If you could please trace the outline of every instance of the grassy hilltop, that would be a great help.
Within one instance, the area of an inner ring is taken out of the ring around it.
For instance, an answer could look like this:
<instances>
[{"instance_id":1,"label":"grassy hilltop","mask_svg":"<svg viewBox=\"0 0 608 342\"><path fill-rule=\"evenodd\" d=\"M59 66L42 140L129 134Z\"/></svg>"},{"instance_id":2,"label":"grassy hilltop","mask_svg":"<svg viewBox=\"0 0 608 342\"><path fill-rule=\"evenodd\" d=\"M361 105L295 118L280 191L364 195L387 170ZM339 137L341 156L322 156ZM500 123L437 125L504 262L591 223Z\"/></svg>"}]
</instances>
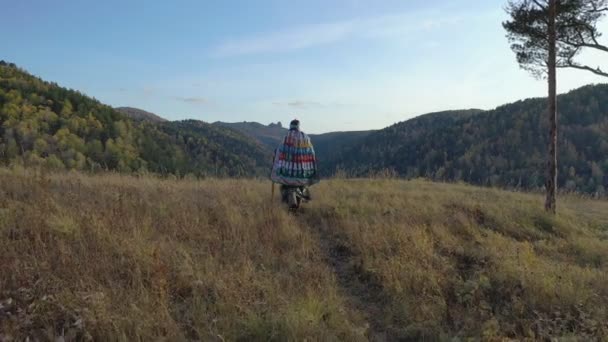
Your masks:
<instances>
[{"instance_id":1,"label":"grassy hilltop","mask_svg":"<svg viewBox=\"0 0 608 342\"><path fill-rule=\"evenodd\" d=\"M561 198L559 215L554 218L543 213L541 196L458 185L379 179L325 181L312 189L315 199L297 216L289 215L270 195L269 182L249 180L164 180L116 175L50 174L0 169L0 339L52 338L65 334L66 339L125 340L168 338L174 340L379 340L461 337L509 338L578 337L608 338L608 202L571 197Z\"/></svg>"}]
</instances>

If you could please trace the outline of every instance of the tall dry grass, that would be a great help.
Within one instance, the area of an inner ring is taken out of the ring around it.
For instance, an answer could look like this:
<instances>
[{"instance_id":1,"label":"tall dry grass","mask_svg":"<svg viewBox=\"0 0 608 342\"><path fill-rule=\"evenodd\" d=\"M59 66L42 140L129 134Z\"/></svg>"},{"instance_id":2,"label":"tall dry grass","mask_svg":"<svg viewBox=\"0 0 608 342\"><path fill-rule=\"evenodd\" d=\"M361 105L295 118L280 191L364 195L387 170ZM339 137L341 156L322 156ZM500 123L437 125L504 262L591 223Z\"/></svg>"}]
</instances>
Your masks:
<instances>
[{"instance_id":1,"label":"tall dry grass","mask_svg":"<svg viewBox=\"0 0 608 342\"><path fill-rule=\"evenodd\" d=\"M53 338L109 340L350 340L439 339L457 336L494 338L551 337L607 338L608 327L608 202L569 197L562 199L558 217L544 215L540 196L457 185L438 184L421 181L377 180L326 180L313 188L314 200L296 215L289 215L276 198L271 203L269 182L250 180L165 180L114 175L52 174L0 169L0 339Z\"/></svg>"}]
</instances>

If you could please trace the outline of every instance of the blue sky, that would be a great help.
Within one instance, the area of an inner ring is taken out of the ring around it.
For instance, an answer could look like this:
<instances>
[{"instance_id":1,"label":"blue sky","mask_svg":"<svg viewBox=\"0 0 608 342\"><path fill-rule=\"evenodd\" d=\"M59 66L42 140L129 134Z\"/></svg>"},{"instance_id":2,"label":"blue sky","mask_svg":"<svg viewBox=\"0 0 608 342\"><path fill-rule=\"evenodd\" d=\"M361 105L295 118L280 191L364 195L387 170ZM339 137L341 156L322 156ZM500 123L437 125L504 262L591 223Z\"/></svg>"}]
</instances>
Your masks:
<instances>
[{"instance_id":1,"label":"blue sky","mask_svg":"<svg viewBox=\"0 0 608 342\"><path fill-rule=\"evenodd\" d=\"M113 106L133 106L154 112L169 119L193 118L208 121L256 121L266 123L300 118L304 129L312 133L379 128L431 111L466 108L489 109L518 99L545 95L546 85L518 68L500 24L505 18L503 7L506 1L495 0L371 1L356 0L182 1L3 0L0 15L0 31L5 32L0 49L0 58L13 62L43 78L83 92ZM561 93L589 83L607 82L603 78L576 71L560 71L558 83ZM589 54L582 57L591 63L602 64L601 56ZM608 24L602 23L603 31L608 33Z\"/></svg>"}]
</instances>

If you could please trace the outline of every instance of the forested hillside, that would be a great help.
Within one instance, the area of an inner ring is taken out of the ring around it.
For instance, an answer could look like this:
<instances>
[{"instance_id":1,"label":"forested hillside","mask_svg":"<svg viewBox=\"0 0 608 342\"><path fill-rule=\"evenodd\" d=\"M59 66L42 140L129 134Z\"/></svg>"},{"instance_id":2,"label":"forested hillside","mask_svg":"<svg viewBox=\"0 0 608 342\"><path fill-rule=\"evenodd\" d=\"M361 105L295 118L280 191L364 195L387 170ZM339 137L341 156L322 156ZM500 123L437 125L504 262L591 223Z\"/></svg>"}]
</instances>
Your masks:
<instances>
[{"instance_id":1,"label":"forested hillside","mask_svg":"<svg viewBox=\"0 0 608 342\"><path fill-rule=\"evenodd\" d=\"M349 147L355 145L369 135L375 131L370 130L368 131L354 131L334 132L312 135L310 136L314 145L315 150L321 174L328 176L332 174L331 166L333 161L340 157L342 152Z\"/></svg>"},{"instance_id":2,"label":"forested hillside","mask_svg":"<svg viewBox=\"0 0 608 342\"><path fill-rule=\"evenodd\" d=\"M251 122L231 124L220 123L210 124L193 120L178 122L134 119L77 91L67 89L32 76L12 64L0 62L0 162L4 165L17 164L58 169L104 170L202 176L213 175L240 176L263 175L267 173L271 158L271 152L286 131L278 123L267 126ZM427 177L437 180L464 181L476 184L535 189L543 186L548 124L544 121L545 99L530 99L502 106L490 111L471 110L442 112L424 115L377 131L338 132L312 136L323 175L331 175L340 169L355 177L390 169L405 177ZM603 195L608 187L608 84L582 87L559 97L559 184L562 189L580 191Z\"/></svg>"},{"instance_id":3,"label":"forested hillside","mask_svg":"<svg viewBox=\"0 0 608 342\"><path fill-rule=\"evenodd\" d=\"M115 110L135 120L147 121L156 122L166 122L167 120L163 118L158 115L141 109L130 107L116 107Z\"/></svg>"},{"instance_id":4,"label":"forested hillside","mask_svg":"<svg viewBox=\"0 0 608 342\"><path fill-rule=\"evenodd\" d=\"M283 139L287 131L287 129L282 126L281 122L266 125L256 122L238 122L230 123L218 121L212 124L216 126L231 128L244 134L256 140L265 146L269 151L273 151Z\"/></svg>"},{"instance_id":5,"label":"forested hillside","mask_svg":"<svg viewBox=\"0 0 608 342\"><path fill-rule=\"evenodd\" d=\"M329 161L331 168L324 172L334 172L336 168L353 175L364 175L386 169L399 169L394 166L404 162L399 150L403 146L413 146L425 144L435 132L444 132L457 123L460 119L481 113L481 110L472 109L457 111L446 111L426 114L372 133L351 145L344 145L332 154L335 158Z\"/></svg>"},{"instance_id":6,"label":"forested hillside","mask_svg":"<svg viewBox=\"0 0 608 342\"><path fill-rule=\"evenodd\" d=\"M327 176L332 174L331 166L333 161L337 159L342 151L346 148L352 146L374 131L371 130L367 131L355 131L333 132L318 134L310 134L316 153L321 173ZM233 123L219 122L215 122L213 125L230 128L238 131L256 140L262 144L271 152L282 142L287 130L281 123L272 123L268 125L264 125L257 122L237 122ZM302 131L306 131L305 123Z\"/></svg>"},{"instance_id":7,"label":"forested hillside","mask_svg":"<svg viewBox=\"0 0 608 342\"><path fill-rule=\"evenodd\" d=\"M60 169L115 170L126 172L143 171L179 175L192 174L197 176L214 175L242 176L260 174L266 170L270 157L266 150L247 137L235 131L192 120L180 122L154 122L133 120L110 107L79 92L61 87L54 83L49 83L31 75L12 64L0 62L0 162L5 165L19 164Z\"/></svg>"},{"instance_id":8,"label":"forested hillside","mask_svg":"<svg viewBox=\"0 0 608 342\"><path fill-rule=\"evenodd\" d=\"M476 184L515 187L530 189L543 187L549 124L545 121L546 99L527 99L503 106L487 112L449 112L430 114L399 123L372 134L358 143L343 150L331 163L331 170L341 169L353 175L363 175L388 168L405 177L427 177L437 180L465 181ZM558 184L565 189L605 195L608 184L608 85L592 85L575 90L558 97L559 121L559 163Z\"/></svg>"}]
</instances>

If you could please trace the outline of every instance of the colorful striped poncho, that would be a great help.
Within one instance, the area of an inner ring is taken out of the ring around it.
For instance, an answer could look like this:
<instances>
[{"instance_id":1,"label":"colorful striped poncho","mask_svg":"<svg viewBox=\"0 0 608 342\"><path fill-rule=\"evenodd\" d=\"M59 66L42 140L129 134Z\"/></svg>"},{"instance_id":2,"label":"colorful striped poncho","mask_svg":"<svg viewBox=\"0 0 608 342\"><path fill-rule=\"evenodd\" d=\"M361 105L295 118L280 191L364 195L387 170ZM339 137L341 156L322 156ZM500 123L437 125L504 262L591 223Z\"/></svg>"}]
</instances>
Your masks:
<instances>
[{"instance_id":1,"label":"colorful striped poncho","mask_svg":"<svg viewBox=\"0 0 608 342\"><path fill-rule=\"evenodd\" d=\"M285 137L283 142L275 151L275 155L271 175L270 177L273 182L293 186L308 186L318 182L317 165L314 149L309 138L305 133L298 130L290 130Z\"/></svg>"}]
</instances>

